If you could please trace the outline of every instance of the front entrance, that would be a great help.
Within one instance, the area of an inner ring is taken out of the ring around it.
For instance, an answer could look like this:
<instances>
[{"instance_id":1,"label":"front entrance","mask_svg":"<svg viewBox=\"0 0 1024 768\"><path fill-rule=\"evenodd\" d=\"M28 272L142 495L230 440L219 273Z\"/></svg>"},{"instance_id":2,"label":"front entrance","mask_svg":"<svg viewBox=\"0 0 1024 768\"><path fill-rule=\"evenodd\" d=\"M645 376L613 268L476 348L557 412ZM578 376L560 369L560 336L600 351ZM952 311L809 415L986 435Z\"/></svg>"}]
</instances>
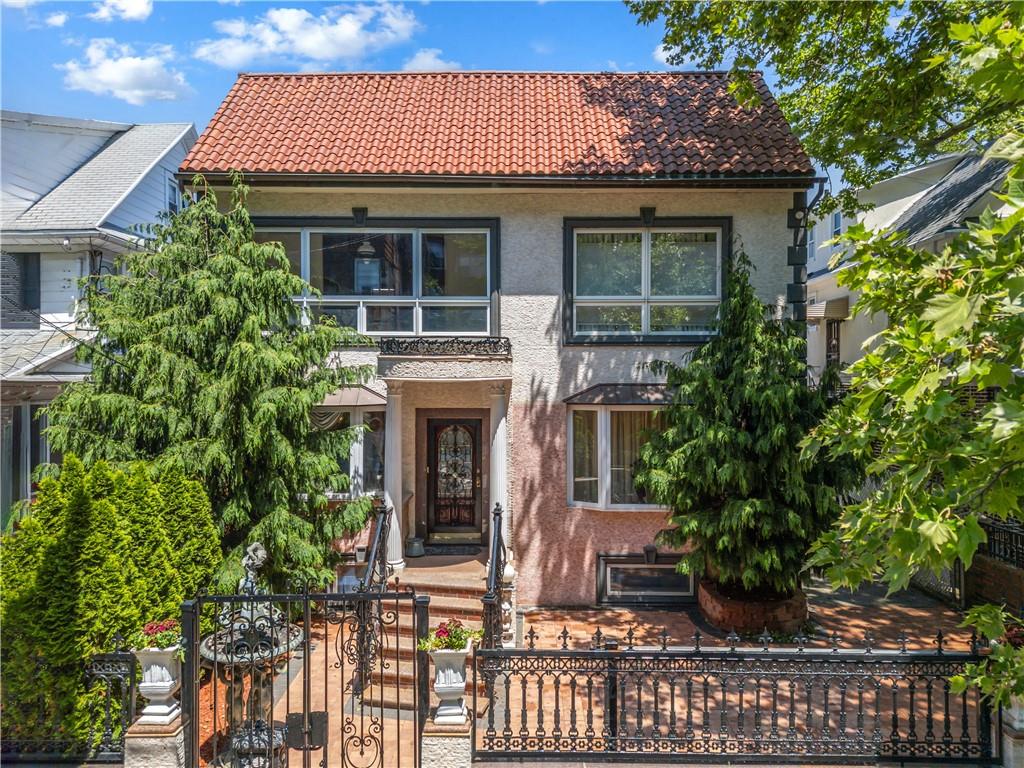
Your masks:
<instances>
[{"instance_id":1,"label":"front entrance","mask_svg":"<svg viewBox=\"0 0 1024 768\"><path fill-rule=\"evenodd\" d=\"M481 530L482 486L482 469L481 446L482 420L475 418L428 418L427 423L427 514L428 536L438 538L453 534L479 534Z\"/></svg>"}]
</instances>

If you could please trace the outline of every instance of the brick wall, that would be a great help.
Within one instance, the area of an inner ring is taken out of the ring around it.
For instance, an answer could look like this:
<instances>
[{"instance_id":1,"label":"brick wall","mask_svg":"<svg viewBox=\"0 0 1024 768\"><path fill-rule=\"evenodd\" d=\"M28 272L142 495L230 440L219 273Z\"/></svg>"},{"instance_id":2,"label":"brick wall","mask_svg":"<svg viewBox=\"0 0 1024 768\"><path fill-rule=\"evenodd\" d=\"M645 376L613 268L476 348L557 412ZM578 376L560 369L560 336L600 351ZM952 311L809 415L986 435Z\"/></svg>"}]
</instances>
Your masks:
<instances>
[{"instance_id":1,"label":"brick wall","mask_svg":"<svg viewBox=\"0 0 1024 768\"><path fill-rule=\"evenodd\" d=\"M1024 612L1024 571L994 558L979 554L974 559L970 568L965 573L965 588L968 604L987 603L1005 603L1010 610L1017 612Z\"/></svg>"},{"instance_id":2,"label":"brick wall","mask_svg":"<svg viewBox=\"0 0 1024 768\"><path fill-rule=\"evenodd\" d=\"M32 309L39 311L39 254L15 254L3 252L0 256L0 325L5 329L33 329L39 327L39 321Z\"/></svg>"}]
</instances>

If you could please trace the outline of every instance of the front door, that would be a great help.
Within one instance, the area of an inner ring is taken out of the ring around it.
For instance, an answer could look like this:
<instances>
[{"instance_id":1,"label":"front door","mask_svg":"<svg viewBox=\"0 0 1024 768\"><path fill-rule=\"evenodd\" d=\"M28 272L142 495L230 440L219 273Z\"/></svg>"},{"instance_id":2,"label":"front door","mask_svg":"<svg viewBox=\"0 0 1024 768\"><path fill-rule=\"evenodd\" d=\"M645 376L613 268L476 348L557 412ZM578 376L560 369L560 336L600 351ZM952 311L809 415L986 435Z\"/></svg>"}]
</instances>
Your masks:
<instances>
[{"instance_id":1,"label":"front door","mask_svg":"<svg viewBox=\"0 0 1024 768\"><path fill-rule=\"evenodd\" d=\"M427 419L428 484L428 524L430 533L468 533L481 531L481 452L480 447L481 419Z\"/></svg>"}]
</instances>

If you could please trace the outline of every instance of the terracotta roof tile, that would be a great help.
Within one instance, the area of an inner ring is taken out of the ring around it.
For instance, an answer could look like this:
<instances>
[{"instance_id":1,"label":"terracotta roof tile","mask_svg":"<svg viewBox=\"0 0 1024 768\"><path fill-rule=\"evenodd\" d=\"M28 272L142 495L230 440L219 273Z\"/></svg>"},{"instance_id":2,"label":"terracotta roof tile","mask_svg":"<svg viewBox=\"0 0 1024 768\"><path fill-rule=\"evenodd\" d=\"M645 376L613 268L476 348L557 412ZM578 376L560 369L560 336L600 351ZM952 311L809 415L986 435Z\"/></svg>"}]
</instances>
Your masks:
<instances>
[{"instance_id":1,"label":"terracotta roof tile","mask_svg":"<svg viewBox=\"0 0 1024 768\"><path fill-rule=\"evenodd\" d=\"M754 77L763 102L753 109L743 109L729 93L726 73L561 73L449 72L435 73L240 75L212 120L183 163L182 172L311 173L369 175L601 177L750 176L813 175L814 169L759 74Z\"/></svg>"}]
</instances>

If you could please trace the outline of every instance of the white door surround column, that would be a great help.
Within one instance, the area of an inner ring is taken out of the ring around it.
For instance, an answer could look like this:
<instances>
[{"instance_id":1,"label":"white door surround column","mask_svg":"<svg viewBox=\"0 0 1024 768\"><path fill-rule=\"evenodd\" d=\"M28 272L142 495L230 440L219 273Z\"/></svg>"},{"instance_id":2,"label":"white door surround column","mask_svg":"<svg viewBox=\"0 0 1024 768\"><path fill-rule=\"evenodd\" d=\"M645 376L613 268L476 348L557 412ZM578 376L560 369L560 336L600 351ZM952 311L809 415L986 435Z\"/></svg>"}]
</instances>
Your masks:
<instances>
[{"instance_id":1,"label":"white door surround column","mask_svg":"<svg viewBox=\"0 0 1024 768\"><path fill-rule=\"evenodd\" d=\"M490 423L489 508L486 514L491 515L495 504L500 504L503 510L502 521L502 533L509 559L511 559L510 510L508 502L507 457L508 431L507 427L508 393L508 385L502 381L490 385L490 410L489 419Z\"/></svg>"},{"instance_id":2,"label":"white door surround column","mask_svg":"<svg viewBox=\"0 0 1024 768\"><path fill-rule=\"evenodd\" d=\"M403 514L402 445L402 384L393 381L387 383L384 478L384 503L391 511L390 526L387 544L387 564L396 570L404 569L404 537L402 527Z\"/></svg>"}]
</instances>

